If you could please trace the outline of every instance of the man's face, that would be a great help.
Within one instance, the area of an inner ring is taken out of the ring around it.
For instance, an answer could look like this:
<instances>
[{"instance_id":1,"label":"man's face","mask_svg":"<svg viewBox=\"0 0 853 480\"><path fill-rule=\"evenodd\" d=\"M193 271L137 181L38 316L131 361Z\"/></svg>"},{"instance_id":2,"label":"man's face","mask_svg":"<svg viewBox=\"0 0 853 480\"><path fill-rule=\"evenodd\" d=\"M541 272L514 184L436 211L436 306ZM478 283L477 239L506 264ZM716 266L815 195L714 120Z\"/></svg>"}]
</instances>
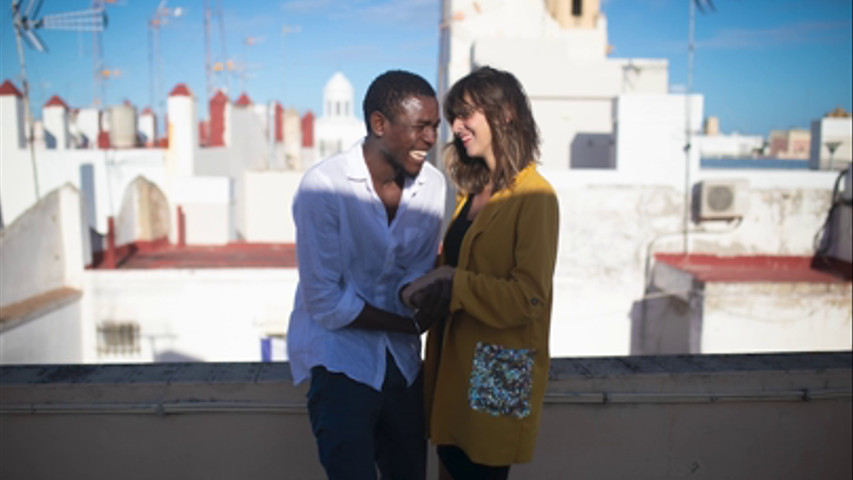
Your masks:
<instances>
[{"instance_id":1,"label":"man's face","mask_svg":"<svg viewBox=\"0 0 853 480\"><path fill-rule=\"evenodd\" d=\"M433 147L437 138L437 128L440 120L437 101L434 97L417 95L413 95L406 98L401 102L392 118L387 118L386 129L382 136L383 152L388 160L407 175L413 177L418 175L427 156L428 151Z\"/></svg>"}]
</instances>

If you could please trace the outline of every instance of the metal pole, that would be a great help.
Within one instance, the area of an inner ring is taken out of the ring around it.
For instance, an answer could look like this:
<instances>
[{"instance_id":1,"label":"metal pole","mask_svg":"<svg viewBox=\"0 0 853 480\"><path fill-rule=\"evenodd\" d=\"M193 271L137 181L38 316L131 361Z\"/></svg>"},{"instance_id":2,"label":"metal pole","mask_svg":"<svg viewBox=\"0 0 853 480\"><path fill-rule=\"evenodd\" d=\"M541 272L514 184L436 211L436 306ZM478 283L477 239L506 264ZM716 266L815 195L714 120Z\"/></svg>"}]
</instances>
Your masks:
<instances>
[{"instance_id":1,"label":"metal pole","mask_svg":"<svg viewBox=\"0 0 853 480\"><path fill-rule=\"evenodd\" d=\"M684 145L685 159L684 192L683 229L683 255L689 254L689 234L690 196L690 176L692 139L691 124L691 107L690 96L693 86L693 69L695 50L695 25L696 9L695 0L688 0L689 8L688 39L688 62L687 83L685 95L685 147Z\"/></svg>"},{"instance_id":2,"label":"metal pole","mask_svg":"<svg viewBox=\"0 0 853 480\"><path fill-rule=\"evenodd\" d=\"M148 23L148 51L149 73L149 84L150 106L155 114L155 116L157 111L156 98L155 62L154 49L154 35L153 31L155 27L154 24L155 18L151 18ZM157 132L155 131L154 137L157 138Z\"/></svg>"},{"instance_id":3,"label":"metal pole","mask_svg":"<svg viewBox=\"0 0 853 480\"><path fill-rule=\"evenodd\" d=\"M271 100L268 104L268 139L269 151L268 170L272 172L274 164L274 152L275 144L276 124L275 119L276 102Z\"/></svg>"},{"instance_id":4,"label":"metal pole","mask_svg":"<svg viewBox=\"0 0 853 480\"><path fill-rule=\"evenodd\" d=\"M24 51L19 28L15 28L17 50L19 55L22 84L24 92L25 125L27 141L29 146L33 176L36 201L40 199L38 176L34 146L34 124L30 106L29 95L29 88L26 75Z\"/></svg>"},{"instance_id":5,"label":"metal pole","mask_svg":"<svg viewBox=\"0 0 853 480\"><path fill-rule=\"evenodd\" d=\"M218 21L222 54L224 61L224 66L222 71L225 78L225 83L226 91L231 95L233 95L231 88L231 74L230 69L228 66L229 59L227 49L227 44L225 34L224 18L222 10L221 0L217 0L217 9Z\"/></svg>"},{"instance_id":6,"label":"metal pole","mask_svg":"<svg viewBox=\"0 0 853 480\"><path fill-rule=\"evenodd\" d=\"M211 78L212 74L212 67L210 53L210 20L211 14L208 0L204 0L203 4L204 14L204 33L205 55L206 94L205 102L209 102L213 95ZM210 115L208 111L208 118Z\"/></svg>"}]
</instances>

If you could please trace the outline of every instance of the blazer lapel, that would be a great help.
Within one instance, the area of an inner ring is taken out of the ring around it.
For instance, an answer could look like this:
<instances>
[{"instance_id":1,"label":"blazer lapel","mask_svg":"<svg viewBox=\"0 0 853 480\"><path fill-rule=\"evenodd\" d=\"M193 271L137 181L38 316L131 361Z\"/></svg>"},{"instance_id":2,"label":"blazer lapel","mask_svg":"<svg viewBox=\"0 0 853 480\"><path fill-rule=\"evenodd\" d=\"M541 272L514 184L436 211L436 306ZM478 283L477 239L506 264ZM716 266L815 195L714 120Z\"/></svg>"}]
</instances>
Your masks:
<instances>
[{"instance_id":1,"label":"blazer lapel","mask_svg":"<svg viewBox=\"0 0 853 480\"><path fill-rule=\"evenodd\" d=\"M494 221L501 209L498 204L516 194L519 187L522 183L526 183L531 173L535 171L535 164L532 163L519 172L511 186L494 194L489 200L487 204L475 219L463 239L460 251L458 267L465 269L469 266L471 246L475 238L483 232ZM457 215L460 209L461 208L457 208Z\"/></svg>"}]
</instances>

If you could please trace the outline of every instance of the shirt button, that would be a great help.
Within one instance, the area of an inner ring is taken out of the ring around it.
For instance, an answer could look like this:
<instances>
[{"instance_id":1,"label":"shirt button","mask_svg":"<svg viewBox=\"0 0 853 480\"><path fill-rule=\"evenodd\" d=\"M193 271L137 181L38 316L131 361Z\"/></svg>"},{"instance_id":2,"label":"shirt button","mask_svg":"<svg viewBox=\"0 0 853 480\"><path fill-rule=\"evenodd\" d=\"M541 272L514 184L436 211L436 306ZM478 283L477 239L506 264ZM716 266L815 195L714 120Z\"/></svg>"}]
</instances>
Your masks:
<instances>
[{"instance_id":1,"label":"shirt button","mask_svg":"<svg viewBox=\"0 0 853 480\"><path fill-rule=\"evenodd\" d=\"M535 306L539 304L540 302L538 298L532 298L531 300L531 304Z\"/></svg>"}]
</instances>

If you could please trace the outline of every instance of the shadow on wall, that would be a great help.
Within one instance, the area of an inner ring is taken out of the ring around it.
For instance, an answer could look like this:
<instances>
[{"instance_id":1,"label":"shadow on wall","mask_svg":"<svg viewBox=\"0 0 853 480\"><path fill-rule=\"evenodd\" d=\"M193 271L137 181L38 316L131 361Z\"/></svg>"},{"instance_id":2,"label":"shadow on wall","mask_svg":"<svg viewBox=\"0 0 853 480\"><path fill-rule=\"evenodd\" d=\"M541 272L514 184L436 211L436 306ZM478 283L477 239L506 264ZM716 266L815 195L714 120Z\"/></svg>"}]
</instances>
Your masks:
<instances>
[{"instance_id":1,"label":"shadow on wall","mask_svg":"<svg viewBox=\"0 0 853 480\"><path fill-rule=\"evenodd\" d=\"M173 363L196 362L200 362L204 360L191 356L176 350L165 350L165 351L156 353L153 361L156 363Z\"/></svg>"},{"instance_id":2,"label":"shadow on wall","mask_svg":"<svg viewBox=\"0 0 853 480\"><path fill-rule=\"evenodd\" d=\"M48 131L44 131L44 140L46 148L51 149L56 149L57 147L57 141L55 136L49 132Z\"/></svg>"},{"instance_id":3,"label":"shadow on wall","mask_svg":"<svg viewBox=\"0 0 853 480\"><path fill-rule=\"evenodd\" d=\"M570 169L616 169L615 156L613 153L614 146L613 135L605 133L584 133L580 132L575 135L570 147Z\"/></svg>"},{"instance_id":4,"label":"shadow on wall","mask_svg":"<svg viewBox=\"0 0 853 480\"><path fill-rule=\"evenodd\" d=\"M631 334L630 355L659 355L699 353L698 347L693 340L696 336L691 334L691 314L689 304L680 298L671 295L659 296L664 292L653 286L646 288L646 298L634 302L629 315L631 323Z\"/></svg>"}]
</instances>

